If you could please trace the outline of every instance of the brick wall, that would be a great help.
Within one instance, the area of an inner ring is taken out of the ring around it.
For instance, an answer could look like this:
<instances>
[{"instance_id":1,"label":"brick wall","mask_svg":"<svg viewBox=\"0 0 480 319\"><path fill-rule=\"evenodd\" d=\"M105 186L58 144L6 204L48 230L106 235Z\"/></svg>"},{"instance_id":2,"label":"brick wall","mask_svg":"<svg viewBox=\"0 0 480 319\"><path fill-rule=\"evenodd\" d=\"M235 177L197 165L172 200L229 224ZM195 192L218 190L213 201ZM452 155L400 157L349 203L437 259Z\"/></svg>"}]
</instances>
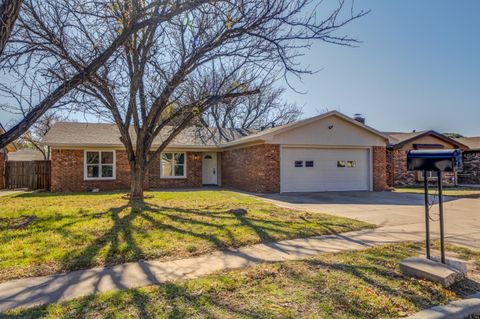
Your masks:
<instances>
[{"instance_id":1,"label":"brick wall","mask_svg":"<svg viewBox=\"0 0 480 319\"><path fill-rule=\"evenodd\" d=\"M387 185L390 187L394 187L394 183L393 164L393 151L391 148L387 148L386 152L387 166Z\"/></svg>"},{"instance_id":2,"label":"brick wall","mask_svg":"<svg viewBox=\"0 0 480 319\"><path fill-rule=\"evenodd\" d=\"M408 171L407 166L407 157L408 151L400 149L395 149L391 151L391 162L390 166L393 174L392 178L394 187L411 186L423 184L423 181L418 181L417 173L412 171ZM443 176L443 183L446 185L454 185L454 173L445 172Z\"/></svg>"},{"instance_id":3,"label":"brick wall","mask_svg":"<svg viewBox=\"0 0 480 319\"><path fill-rule=\"evenodd\" d=\"M125 189L130 189L130 168L126 151L116 150L116 180L84 180L84 150L65 150L53 149L51 157L52 174L51 179L52 186L51 190L55 192L64 192L85 191L94 188L98 188L102 190ZM160 179L160 159L157 160L146 174L145 183L145 189L152 188L169 188L198 187L202 185L202 170L200 153L193 153L187 152L187 178L179 179ZM195 160L195 154L197 154L199 159Z\"/></svg>"},{"instance_id":4,"label":"brick wall","mask_svg":"<svg viewBox=\"0 0 480 319\"><path fill-rule=\"evenodd\" d=\"M460 184L480 184L480 152L467 151L463 153L463 158L464 166L463 171L458 173L458 179Z\"/></svg>"},{"instance_id":5,"label":"brick wall","mask_svg":"<svg viewBox=\"0 0 480 319\"><path fill-rule=\"evenodd\" d=\"M373 191L383 191L388 189L388 183L387 178L388 180L387 169L387 152L386 147L376 146L373 149Z\"/></svg>"},{"instance_id":6,"label":"brick wall","mask_svg":"<svg viewBox=\"0 0 480 319\"><path fill-rule=\"evenodd\" d=\"M233 150L226 150L222 155L222 186L227 187L236 188L242 190L254 192L273 193L280 192L280 149L279 145L262 144Z\"/></svg>"},{"instance_id":7,"label":"brick wall","mask_svg":"<svg viewBox=\"0 0 480 319\"><path fill-rule=\"evenodd\" d=\"M130 170L127 155L125 151L116 151L116 180L84 180L84 150L74 150L52 149L51 156L51 190L54 192L64 192L85 191L94 188L98 188L102 190L121 189L126 189L130 187Z\"/></svg>"},{"instance_id":8,"label":"brick wall","mask_svg":"<svg viewBox=\"0 0 480 319\"><path fill-rule=\"evenodd\" d=\"M0 151L0 189L4 189L5 187L5 165L6 155L4 152Z\"/></svg>"},{"instance_id":9,"label":"brick wall","mask_svg":"<svg viewBox=\"0 0 480 319\"><path fill-rule=\"evenodd\" d=\"M404 186L413 185L417 184L415 172L411 172L407 170L407 157L408 151L400 149L393 149L392 152L392 162L393 182L393 186Z\"/></svg>"},{"instance_id":10,"label":"brick wall","mask_svg":"<svg viewBox=\"0 0 480 319\"><path fill-rule=\"evenodd\" d=\"M164 179L160 179L160 158L156 159L152 165L149 170L148 175L149 186L152 188L179 188L202 187L202 153L196 152L186 152L187 158L186 164L187 172L186 178Z\"/></svg>"}]
</instances>

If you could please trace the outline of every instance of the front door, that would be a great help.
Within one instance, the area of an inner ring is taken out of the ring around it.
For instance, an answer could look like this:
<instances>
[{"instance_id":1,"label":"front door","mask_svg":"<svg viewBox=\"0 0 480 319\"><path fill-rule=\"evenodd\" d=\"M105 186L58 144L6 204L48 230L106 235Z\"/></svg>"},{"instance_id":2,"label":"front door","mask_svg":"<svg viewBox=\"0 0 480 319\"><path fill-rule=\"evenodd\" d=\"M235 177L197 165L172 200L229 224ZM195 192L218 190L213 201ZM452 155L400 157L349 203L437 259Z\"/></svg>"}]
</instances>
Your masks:
<instances>
[{"instance_id":1,"label":"front door","mask_svg":"<svg viewBox=\"0 0 480 319\"><path fill-rule=\"evenodd\" d=\"M206 185L216 185L218 184L218 180L217 175L218 177L217 166L217 154L213 152L211 153L203 153L203 158L202 163L203 169L203 184Z\"/></svg>"}]
</instances>

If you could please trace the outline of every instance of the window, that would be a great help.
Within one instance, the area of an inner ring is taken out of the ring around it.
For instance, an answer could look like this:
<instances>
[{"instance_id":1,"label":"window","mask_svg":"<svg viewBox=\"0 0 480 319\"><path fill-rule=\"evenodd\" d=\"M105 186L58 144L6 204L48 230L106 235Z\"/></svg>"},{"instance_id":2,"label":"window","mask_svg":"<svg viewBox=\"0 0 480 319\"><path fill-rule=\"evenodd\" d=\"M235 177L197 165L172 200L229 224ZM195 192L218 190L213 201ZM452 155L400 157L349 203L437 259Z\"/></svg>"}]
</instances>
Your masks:
<instances>
[{"instance_id":1,"label":"window","mask_svg":"<svg viewBox=\"0 0 480 319\"><path fill-rule=\"evenodd\" d=\"M295 167L303 167L303 161L295 161L294 163Z\"/></svg>"},{"instance_id":2,"label":"window","mask_svg":"<svg viewBox=\"0 0 480 319\"><path fill-rule=\"evenodd\" d=\"M185 165L186 158L186 154L184 153L170 152L166 152L161 154L161 178L179 178L186 177L186 163Z\"/></svg>"},{"instance_id":3,"label":"window","mask_svg":"<svg viewBox=\"0 0 480 319\"><path fill-rule=\"evenodd\" d=\"M428 180L437 180L438 176L436 171L427 171L427 174ZM424 176L423 171L419 171L418 174L418 181L424 181Z\"/></svg>"},{"instance_id":4,"label":"window","mask_svg":"<svg viewBox=\"0 0 480 319\"><path fill-rule=\"evenodd\" d=\"M338 161L337 163L337 167L342 168L352 168L356 167L356 161Z\"/></svg>"},{"instance_id":5,"label":"window","mask_svg":"<svg viewBox=\"0 0 480 319\"><path fill-rule=\"evenodd\" d=\"M115 179L115 151L85 151L85 173L84 175L85 179Z\"/></svg>"},{"instance_id":6,"label":"window","mask_svg":"<svg viewBox=\"0 0 480 319\"><path fill-rule=\"evenodd\" d=\"M314 161L306 161L305 163L305 167L314 167Z\"/></svg>"}]
</instances>

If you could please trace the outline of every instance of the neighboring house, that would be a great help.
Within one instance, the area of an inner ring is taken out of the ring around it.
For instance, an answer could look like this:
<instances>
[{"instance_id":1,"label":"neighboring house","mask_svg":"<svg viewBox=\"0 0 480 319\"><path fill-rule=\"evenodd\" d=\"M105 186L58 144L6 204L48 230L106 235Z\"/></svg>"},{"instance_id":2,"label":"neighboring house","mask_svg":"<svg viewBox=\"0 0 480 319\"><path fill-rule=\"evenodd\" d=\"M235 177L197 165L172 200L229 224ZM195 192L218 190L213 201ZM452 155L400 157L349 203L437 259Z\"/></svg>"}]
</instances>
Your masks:
<instances>
[{"instance_id":1,"label":"neighboring house","mask_svg":"<svg viewBox=\"0 0 480 319\"><path fill-rule=\"evenodd\" d=\"M7 157L8 161L38 161L45 160L45 158L43 154L39 151L34 149L20 149L15 152L11 153L9 153Z\"/></svg>"},{"instance_id":2,"label":"neighboring house","mask_svg":"<svg viewBox=\"0 0 480 319\"><path fill-rule=\"evenodd\" d=\"M339 112L334 111L294 123L270 129L243 137L239 133L233 141L225 141L215 129L212 135L201 134L194 128L188 128L176 137L149 170L145 182L147 188L198 187L205 185L215 185L255 192L299 192L322 191L379 191L387 189L386 166L386 147L389 139L383 134ZM129 164L117 127L111 124L94 124L61 122L55 124L44 138L44 143L51 148L52 191L82 191L94 188L107 189L128 188L130 179ZM154 147L159 145L163 139L160 135L154 143Z\"/></svg>"},{"instance_id":3,"label":"neighboring house","mask_svg":"<svg viewBox=\"0 0 480 319\"><path fill-rule=\"evenodd\" d=\"M458 142L468 146L470 149L463 151L463 158L464 166L462 172L458 172L458 180L459 184L480 185L480 137L465 137L454 139Z\"/></svg>"},{"instance_id":4,"label":"neighboring house","mask_svg":"<svg viewBox=\"0 0 480 319\"><path fill-rule=\"evenodd\" d=\"M410 150L431 149L456 149L467 150L468 146L457 140L452 139L432 130L424 131L404 133L396 132L384 132L389 138L389 145L387 151L388 166L387 164L388 185L392 187L416 185L424 181L423 172L411 172L407 170L407 154ZM455 173L444 173L444 182L447 184L455 184L457 179ZM437 177L436 172L430 172L428 177L434 181Z\"/></svg>"}]
</instances>

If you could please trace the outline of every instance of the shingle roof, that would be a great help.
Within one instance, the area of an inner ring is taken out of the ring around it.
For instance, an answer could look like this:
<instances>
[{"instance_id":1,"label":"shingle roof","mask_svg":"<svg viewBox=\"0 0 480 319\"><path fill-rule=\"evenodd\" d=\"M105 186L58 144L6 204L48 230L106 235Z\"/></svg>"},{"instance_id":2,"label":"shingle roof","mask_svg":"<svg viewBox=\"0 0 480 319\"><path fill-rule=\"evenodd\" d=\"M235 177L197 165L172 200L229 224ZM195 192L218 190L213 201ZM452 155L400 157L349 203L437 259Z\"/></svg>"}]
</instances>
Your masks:
<instances>
[{"instance_id":1,"label":"shingle roof","mask_svg":"<svg viewBox=\"0 0 480 319\"><path fill-rule=\"evenodd\" d=\"M463 144L468 146L470 149L475 150L480 150L480 137L464 137L462 138L456 138L455 140Z\"/></svg>"},{"instance_id":2,"label":"shingle roof","mask_svg":"<svg viewBox=\"0 0 480 319\"><path fill-rule=\"evenodd\" d=\"M121 147L123 145L120 139L121 135L116 124L90 123L66 122L56 122L43 139L44 144L52 146L98 146ZM240 138L252 132L244 131L225 129L219 131L218 129L189 127L182 131L169 145L171 147L179 146L186 147L215 147L222 143ZM168 127L160 133L154 141L154 146L160 145L170 132L171 127ZM132 139L136 138L132 127L130 133Z\"/></svg>"},{"instance_id":3,"label":"shingle roof","mask_svg":"<svg viewBox=\"0 0 480 319\"><path fill-rule=\"evenodd\" d=\"M428 131L423 130L425 131L405 132L384 132L384 134L388 136L390 145L391 144L397 144L405 141L423 134Z\"/></svg>"},{"instance_id":4,"label":"shingle roof","mask_svg":"<svg viewBox=\"0 0 480 319\"><path fill-rule=\"evenodd\" d=\"M337 116L376 135L380 136L386 140L387 136L378 131L347 116L336 111L333 111L295 122L261 131L255 130L247 130L204 128L190 127L182 131L173 141L169 143L169 147L189 147L193 148L206 147L229 147L234 145L263 140L267 139L269 136L293 129L313 122L329 116ZM100 124L69 122L58 122L52 127L43 140L44 144L51 146L68 146L123 147L120 138L119 130L115 124ZM154 140L153 147L159 146L169 134L170 127L160 133L158 137ZM135 134L132 127L129 135L133 138Z\"/></svg>"}]
</instances>

